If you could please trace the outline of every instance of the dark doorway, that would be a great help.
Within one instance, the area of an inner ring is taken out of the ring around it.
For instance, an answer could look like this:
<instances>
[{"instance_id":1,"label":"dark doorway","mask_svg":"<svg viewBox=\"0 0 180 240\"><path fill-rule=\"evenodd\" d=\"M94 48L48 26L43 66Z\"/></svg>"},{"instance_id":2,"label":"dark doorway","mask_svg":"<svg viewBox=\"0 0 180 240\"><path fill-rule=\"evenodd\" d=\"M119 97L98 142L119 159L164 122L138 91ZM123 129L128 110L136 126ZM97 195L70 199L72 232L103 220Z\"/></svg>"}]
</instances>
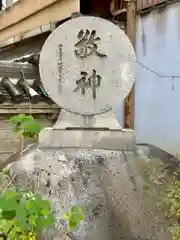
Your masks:
<instances>
[{"instance_id":1,"label":"dark doorway","mask_svg":"<svg viewBox=\"0 0 180 240\"><path fill-rule=\"evenodd\" d=\"M89 15L91 11L91 0L80 0L80 12L84 15Z\"/></svg>"},{"instance_id":2,"label":"dark doorway","mask_svg":"<svg viewBox=\"0 0 180 240\"><path fill-rule=\"evenodd\" d=\"M105 18L109 18L110 16L109 11L110 1L112 0L80 0L80 12L85 15L99 16L100 17Z\"/></svg>"},{"instance_id":3,"label":"dark doorway","mask_svg":"<svg viewBox=\"0 0 180 240\"><path fill-rule=\"evenodd\" d=\"M2 0L0 0L0 11L4 10L3 9L3 7Z\"/></svg>"}]
</instances>

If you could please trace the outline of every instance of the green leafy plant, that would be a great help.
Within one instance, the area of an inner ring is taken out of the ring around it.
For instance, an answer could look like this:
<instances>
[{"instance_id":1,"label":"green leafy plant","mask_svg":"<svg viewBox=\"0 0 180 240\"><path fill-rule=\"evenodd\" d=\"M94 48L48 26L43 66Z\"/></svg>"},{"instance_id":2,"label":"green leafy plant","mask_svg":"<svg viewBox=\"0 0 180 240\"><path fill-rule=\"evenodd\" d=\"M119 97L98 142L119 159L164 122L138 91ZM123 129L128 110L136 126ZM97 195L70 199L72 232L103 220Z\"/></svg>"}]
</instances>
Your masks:
<instances>
[{"instance_id":1,"label":"green leafy plant","mask_svg":"<svg viewBox=\"0 0 180 240\"><path fill-rule=\"evenodd\" d=\"M180 226L175 226L171 228L172 236L172 240L179 240L180 238Z\"/></svg>"},{"instance_id":2,"label":"green leafy plant","mask_svg":"<svg viewBox=\"0 0 180 240\"><path fill-rule=\"evenodd\" d=\"M42 199L39 195L16 190L12 188L11 184L13 180L11 173L7 168L0 173L0 182L4 182L5 186L1 193L0 198L0 238L12 240L36 240L38 233L47 228L51 227L54 222L53 215L51 209L50 202ZM41 130L41 125L31 116L23 114L19 114L10 118L9 121L14 125L13 131L19 134L21 138L21 151L23 148L24 138L32 138L37 137ZM84 218L84 215L81 207L76 205L70 208L64 215L64 219L67 223L65 231L66 235L72 230L76 228Z\"/></svg>"},{"instance_id":3,"label":"green leafy plant","mask_svg":"<svg viewBox=\"0 0 180 240\"><path fill-rule=\"evenodd\" d=\"M65 219L67 223L67 227L68 231L75 229L80 223L83 219L84 221L84 215L83 211L81 207L77 205L75 205L71 207L64 215L64 219Z\"/></svg>"},{"instance_id":4,"label":"green leafy plant","mask_svg":"<svg viewBox=\"0 0 180 240\"><path fill-rule=\"evenodd\" d=\"M157 200L157 210L159 210L163 213L167 220L171 231L173 240L180 240L180 180L176 180L180 178L180 169L175 169L175 172L170 172L168 168L168 164L166 165L159 162L155 158L155 162L151 160L147 163L143 163L139 169L144 169L139 173L142 175L144 182L144 192L145 196L152 197Z\"/></svg>"},{"instance_id":5,"label":"green leafy plant","mask_svg":"<svg viewBox=\"0 0 180 240\"><path fill-rule=\"evenodd\" d=\"M51 209L50 202L42 199L38 194L30 193L24 191L20 191L15 190L14 186L8 185L7 189L1 193L0 198L0 231L3 235L4 239L15 240L36 240L39 233L43 230L49 228L53 225L54 221L53 216ZM84 220L84 215L83 211L81 207L77 205L70 208L64 215L64 219L66 222L63 233L68 234L79 225L82 220ZM6 185L12 178L12 174L9 169L6 169L0 173L1 181L6 181ZM2 235L0 233L0 240Z\"/></svg>"},{"instance_id":6,"label":"green leafy plant","mask_svg":"<svg viewBox=\"0 0 180 240\"><path fill-rule=\"evenodd\" d=\"M6 191L0 198L0 230L7 238L11 240L29 239L36 239L37 235L40 231L44 229L52 226L53 222L53 216L51 211L51 207L49 201L43 200L39 195L31 193L17 192Z\"/></svg>"},{"instance_id":7,"label":"green leafy plant","mask_svg":"<svg viewBox=\"0 0 180 240\"><path fill-rule=\"evenodd\" d=\"M180 181L176 181L173 183L173 187L171 191L168 196L170 201L170 216L171 216L175 219L179 221L180 221Z\"/></svg>"},{"instance_id":8,"label":"green leafy plant","mask_svg":"<svg viewBox=\"0 0 180 240\"><path fill-rule=\"evenodd\" d=\"M39 196L35 194L19 191L13 190L15 191L10 190L10 186L13 179L12 179L10 171L7 169L1 172L0 176L0 180L5 184L5 188L2 192L0 196L0 232L2 232L4 239L21 240L31 240L35 240L38 232L46 228L51 226L53 223L53 216L51 212L51 207L49 202L44 200ZM22 141L21 144L21 149L22 151L24 138L32 138L37 137L41 129L41 125L31 116L23 114L19 114L10 118L9 121L14 125L13 131L18 133L20 136ZM8 180L10 182L7 184Z\"/></svg>"},{"instance_id":9,"label":"green leafy plant","mask_svg":"<svg viewBox=\"0 0 180 240\"><path fill-rule=\"evenodd\" d=\"M17 132L24 137L31 137L29 138L37 137L41 130L41 126L39 122L38 122L31 116L23 114L19 114L19 115L12 116L9 120L14 126L13 132Z\"/></svg>"},{"instance_id":10,"label":"green leafy plant","mask_svg":"<svg viewBox=\"0 0 180 240\"><path fill-rule=\"evenodd\" d=\"M179 240L180 238L180 181L176 180L172 185L172 189L168 195L170 208L169 215L176 223L171 229L172 229L172 232L173 240Z\"/></svg>"},{"instance_id":11,"label":"green leafy plant","mask_svg":"<svg viewBox=\"0 0 180 240\"><path fill-rule=\"evenodd\" d=\"M9 119L10 123L14 125L13 131L19 134L21 143L20 150L22 150L24 146L24 139L27 138L34 138L38 136L42 128L39 122L36 121L31 115L19 114L14 116L13 116Z\"/></svg>"},{"instance_id":12,"label":"green leafy plant","mask_svg":"<svg viewBox=\"0 0 180 240\"><path fill-rule=\"evenodd\" d=\"M178 180L174 180L169 186L169 187L162 192L159 204L158 205L160 210L163 211L163 212L167 219L171 222L171 226L170 228L172 235L172 239L175 240L179 240L180 238L180 181Z\"/></svg>"}]
</instances>

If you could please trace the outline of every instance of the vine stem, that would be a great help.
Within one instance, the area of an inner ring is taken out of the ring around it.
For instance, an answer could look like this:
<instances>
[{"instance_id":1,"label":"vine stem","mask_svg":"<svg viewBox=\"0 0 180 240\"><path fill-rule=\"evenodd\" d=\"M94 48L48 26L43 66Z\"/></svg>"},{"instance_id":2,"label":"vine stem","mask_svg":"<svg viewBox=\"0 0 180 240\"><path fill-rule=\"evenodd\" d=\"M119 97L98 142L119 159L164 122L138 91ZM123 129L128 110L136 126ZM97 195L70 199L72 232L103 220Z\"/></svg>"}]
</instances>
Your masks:
<instances>
[{"instance_id":1,"label":"vine stem","mask_svg":"<svg viewBox=\"0 0 180 240\"><path fill-rule=\"evenodd\" d=\"M22 136L20 136L20 156L21 158L24 146L24 137Z\"/></svg>"},{"instance_id":2,"label":"vine stem","mask_svg":"<svg viewBox=\"0 0 180 240\"><path fill-rule=\"evenodd\" d=\"M12 183L15 178L15 176L13 177L12 178L8 183L3 190L0 195L3 195L8 188Z\"/></svg>"}]
</instances>

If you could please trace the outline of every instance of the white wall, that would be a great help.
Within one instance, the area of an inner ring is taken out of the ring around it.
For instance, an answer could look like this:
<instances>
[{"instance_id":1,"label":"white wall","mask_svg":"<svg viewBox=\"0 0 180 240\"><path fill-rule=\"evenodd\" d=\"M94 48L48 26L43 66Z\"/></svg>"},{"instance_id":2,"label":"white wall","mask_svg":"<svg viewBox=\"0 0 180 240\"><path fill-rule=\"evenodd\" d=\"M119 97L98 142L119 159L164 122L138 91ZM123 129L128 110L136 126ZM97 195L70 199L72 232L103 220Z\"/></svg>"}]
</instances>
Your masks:
<instances>
[{"instance_id":1,"label":"white wall","mask_svg":"<svg viewBox=\"0 0 180 240\"><path fill-rule=\"evenodd\" d=\"M2 0L2 3L4 7L7 7L13 3L19 0Z\"/></svg>"},{"instance_id":2,"label":"white wall","mask_svg":"<svg viewBox=\"0 0 180 240\"><path fill-rule=\"evenodd\" d=\"M175 154L180 154L180 78L174 78L174 84L171 78L161 78L137 65L137 73L135 95L135 124L137 139L137 143L149 143ZM175 3L170 5L163 11L159 12L156 10L143 17L138 16L137 31L137 44L136 48L137 56L137 60L150 68L163 75L180 75L180 3Z\"/></svg>"},{"instance_id":3,"label":"white wall","mask_svg":"<svg viewBox=\"0 0 180 240\"><path fill-rule=\"evenodd\" d=\"M2 0L3 8L3 10L5 6L6 8L6 0Z\"/></svg>"}]
</instances>

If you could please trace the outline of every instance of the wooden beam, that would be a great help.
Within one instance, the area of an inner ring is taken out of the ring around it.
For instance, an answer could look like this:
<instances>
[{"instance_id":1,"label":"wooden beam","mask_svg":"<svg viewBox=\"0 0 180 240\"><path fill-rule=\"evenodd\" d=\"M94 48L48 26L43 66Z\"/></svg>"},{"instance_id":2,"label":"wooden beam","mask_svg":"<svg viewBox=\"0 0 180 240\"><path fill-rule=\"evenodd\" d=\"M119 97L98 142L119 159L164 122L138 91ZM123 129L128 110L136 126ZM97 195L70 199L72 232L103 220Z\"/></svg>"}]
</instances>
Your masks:
<instances>
[{"instance_id":1,"label":"wooden beam","mask_svg":"<svg viewBox=\"0 0 180 240\"><path fill-rule=\"evenodd\" d=\"M28 108L24 109L4 109L0 108L0 112L1 116L3 114L19 114L23 113L25 114L29 114L29 110ZM45 114L43 115L49 114L53 114L57 113L57 114L61 111L57 109L52 109L48 108L50 109L33 109L31 110L31 114Z\"/></svg>"},{"instance_id":2,"label":"wooden beam","mask_svg":"<svg viewBox=\"0 0 180 240\"><path fill-rule=\"evenodd\" d=\"M132 43L135 49L136 41L136 0L126 0L127 4L127 35ZM133 86L131 91L129 95L126 97L124 107L124 127L134 129L134 89L135 87Z\"/></svg>"},{"instance_id":3,"label":"wooden beam","mask_svg":"<svg viewBox=\"0 0 180 240\"><path fill-rule=\"evenodd\" d=\"M29 107L30 107L28 103L14 104L6 102L7 103L1 104L0 110L0 114L18 114L20 113L29 114ZM51 104L41 103L36 103L38 104L33 104L31 107L31 113L34 114L51 114L60 113L60 108L55 104L49 105Z\"/></svg>"}]
</instances>

